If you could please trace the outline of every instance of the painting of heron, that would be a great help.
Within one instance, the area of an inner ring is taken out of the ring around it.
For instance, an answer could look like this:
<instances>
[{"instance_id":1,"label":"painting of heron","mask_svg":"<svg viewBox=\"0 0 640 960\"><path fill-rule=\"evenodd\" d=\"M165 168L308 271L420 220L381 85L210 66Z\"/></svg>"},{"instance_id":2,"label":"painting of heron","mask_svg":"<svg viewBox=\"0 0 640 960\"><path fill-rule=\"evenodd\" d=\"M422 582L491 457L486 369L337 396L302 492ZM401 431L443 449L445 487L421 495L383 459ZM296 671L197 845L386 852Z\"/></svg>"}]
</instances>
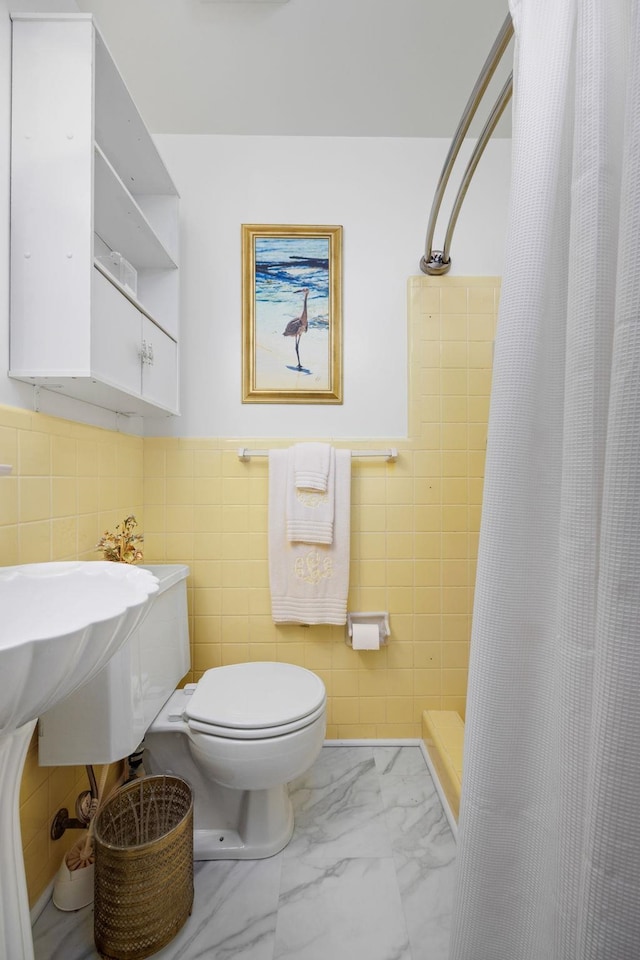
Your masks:
<instances>
[{"instance_id":1,"label":"painting of heron","mask_svg":"<svg viewBox=\"0 0 640 960\"><path fill-rule=\"evenodd\" d=\"M281 403L342 402L341 361L341 226L271 225L251 225L242 226L243 281L243 402L277 402Z\"/></svg>"}]
</instances>

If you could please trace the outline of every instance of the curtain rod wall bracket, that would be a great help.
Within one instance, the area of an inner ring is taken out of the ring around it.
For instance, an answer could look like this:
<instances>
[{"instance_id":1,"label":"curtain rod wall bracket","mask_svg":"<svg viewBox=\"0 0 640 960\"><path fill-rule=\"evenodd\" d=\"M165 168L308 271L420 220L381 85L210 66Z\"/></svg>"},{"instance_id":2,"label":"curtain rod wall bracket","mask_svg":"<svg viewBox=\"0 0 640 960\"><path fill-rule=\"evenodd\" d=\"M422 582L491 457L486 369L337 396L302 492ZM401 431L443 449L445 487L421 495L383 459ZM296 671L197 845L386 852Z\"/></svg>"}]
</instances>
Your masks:
<instances>
[{"instance_id":1,"label":"curtain rod wall bracket","mask_svg":"<svg viewBox=\"0 0 640 960\"><path fill-rule=\"evenodd\" d=\"M444 260L444 255L442 251L431 251L430 256L423 256L420 261L420 268L423 273L433 276L438 276L447 274L451 267L451 259Z\"/></svg>"}]
</instances>

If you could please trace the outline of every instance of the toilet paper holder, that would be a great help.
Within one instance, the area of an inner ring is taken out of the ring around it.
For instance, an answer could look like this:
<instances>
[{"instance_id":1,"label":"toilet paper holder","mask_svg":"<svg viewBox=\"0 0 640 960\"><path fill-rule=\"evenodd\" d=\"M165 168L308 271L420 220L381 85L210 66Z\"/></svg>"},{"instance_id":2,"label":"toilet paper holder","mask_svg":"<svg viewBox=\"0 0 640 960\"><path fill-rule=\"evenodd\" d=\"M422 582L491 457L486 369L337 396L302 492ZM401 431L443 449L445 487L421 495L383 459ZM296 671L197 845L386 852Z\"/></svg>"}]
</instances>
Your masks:
<instances>
[{"instance_id":1,"label":"toilet paper holder","mask_svg":"<svg viewBox=\"0 0 640 960\"><path fill-rule=\"evenodd\" d=\"M380 645L385 645L390 634L389 619L389 613L384 612L367 612L347 613L347 629L345 637L345 641L349 647L353 647L353 628L354 624L377 624L379 629Z\"/></svg>"}]
</instances>

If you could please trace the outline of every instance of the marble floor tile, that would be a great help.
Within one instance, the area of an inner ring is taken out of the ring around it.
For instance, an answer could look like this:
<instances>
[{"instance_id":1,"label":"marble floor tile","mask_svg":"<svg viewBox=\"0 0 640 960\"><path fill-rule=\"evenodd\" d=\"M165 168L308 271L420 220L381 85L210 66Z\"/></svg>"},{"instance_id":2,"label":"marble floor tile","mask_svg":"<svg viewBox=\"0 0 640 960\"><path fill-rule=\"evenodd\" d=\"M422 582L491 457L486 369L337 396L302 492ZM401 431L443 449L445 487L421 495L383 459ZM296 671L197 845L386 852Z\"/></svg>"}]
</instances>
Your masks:
<instances>
[{"instance_id":1,"label":"marble floor tile","mask_svg":"<svg viewBox=\"0 0 640 960\"><path fill-rule=\"evenodd\" d=\"M412 952L412 960L447 960L454 878L455 842L421 751L413 755L410 748L402 748L393 754L382 752L390 748L373 748L377 767L380 771L381 790L390 834L397 876Z\"/></svg>"},{"instance_id":2,"label":"marble floor tile","mask_svg":"<svg viewBox=\"0 0 640 960\"><path fill-rule=\"evenodd\" d=\"M451 861L455 854L455 843L428 771L424 776L381 776L381 794L393 851L407 857L420 858L426 867L436 868Z\"/></svg>"},{"instance_id":3,"label":"marble floor tile","mask_svg":"<svg viewBox=\"0 0 640 960\"><path fill-rule=\"evenodd\" d=\"M278 855L270 859L255 861L210 861L195 863L194 880L195 895L192 914L173 941L154 955L155 960L193 960L206 957L218 960L272 960L282 856ZM98 960L93 939L93 907L70 913L62 913L50 904L34 927L35 960Z\"/></svg>"},{"instance_id":4,"label":"marble floor tile","mask_svg":"<svg viewBox=\"0 0 640 960\"><path fill-rule=\"evenodd\" d=\"M284 852L285 859L313 857L322 864L335 860L353 857L390 857L392 851L380 787L380 778L376 770L371 748L325 747L322 752L321 757L308 774L295 781L290 787L296 826L292 840Z\"/></svg>"},{"instance_id":5,"label":"marble floor tile","mask_svg":"<svg viewBox=\"0 0 640 960\"><path fill-rule=\"evenodd\" d=\"M420 747L388 746L372 747L372 753L376 769L381 776L414 776L426 778L430 781L430 775Z\"/></svg>"},{"instance_id":6,"label":"marble floor tile","mask_svg":"<svg viewBox=\"0 0 640 960\"><path fill-rule=\"evenodd\" d=\"M447 960L452 901L455 845L421 750L417 747L325 747L311 770L289 786L295 813L295 832L289 845L276 857L258 861L213 861L196 863L194 912L176 938L155 956L154 960L386 960ZM35 960L98 960L93 941L93 907L71 913L61 913L50 902L34 926Z\"/></svg>"},{"instance_id":7,"label":"marble floor tile","mask_svg":"<svg viewBox=\"0 0 640 960\"><path fill-rule=\"evenodd\" d=\"M89 960L98 956L95 950L93 936L93 906L88 906L79 911L67 912L58 911L50 902L38 919L33 929L35 960Z\"/></svg>"},{"instance_id":8,"label":"marble floor tile","mask_svg":"<svg viewBox=\"0 0 640 960\"><path fill-rule=\"evenodd\" d=\"M454 879L454 862L450 863L437 870L426 869L417 857L402 861L395 855L394 860L400 893L411 949L412 960L447 960L449 953L449 946Z\"/></svg>"},{"instance_id":9,"label":"marble floor tile","mask_svg":"<svg viewBox=\"0 0 640 960\"><path fill-rule=\"evenodd\" d=\"M357 957L369 960L412 960L394 865L388 858L339 859L328 866L322 867L305 859L284 861L276 933L274 960L353 960Z\"/></svg>"},{"instance_id":10,"label":"marble floor tile","mask_svg":"<svg viewBox=\"0 0 640 960\"><path fill-rule=\"evenodd\" d=\"M205 957L221 960L271 960L273 953L282 857L278 855L269 859L253 861L210 861L197 863L194 881L196 893L192 915L173 942L153 956L158 960L198 960Z\"/></svg>"},{"instance_id":11,"label":"marble floor tile","mask_svg":"<svg viewBox=\"0 0 640 960\"><path fill-rule=\"evenodd\" d=\"M360 774L374 769L375 765L373 753L375 748L368 746L324 746L313 766L304 774L293 782L292 786L303 784L309 788L325 788L329 782L341 780L345 775L356 773Z\"/></svg>"}]
</instances>

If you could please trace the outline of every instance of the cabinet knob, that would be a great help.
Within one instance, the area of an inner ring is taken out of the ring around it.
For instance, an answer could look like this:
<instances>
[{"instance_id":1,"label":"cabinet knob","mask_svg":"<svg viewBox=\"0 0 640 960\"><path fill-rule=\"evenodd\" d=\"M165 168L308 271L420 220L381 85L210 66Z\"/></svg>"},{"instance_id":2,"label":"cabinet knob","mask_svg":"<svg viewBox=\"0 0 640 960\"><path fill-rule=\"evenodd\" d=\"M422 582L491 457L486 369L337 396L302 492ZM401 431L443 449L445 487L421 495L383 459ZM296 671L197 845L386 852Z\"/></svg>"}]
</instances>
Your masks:
<instances>
[{"instance_id":1,"label":"cabinet knob","mask_svg":"<svg viewBox=\"0 0 640 960\"><path fill-rule=\"evenodd\" d=\"M144 339L143 338L138 353L143 364L153 365L154 361L153 343Z\"/></svg>"}]
</instances>

